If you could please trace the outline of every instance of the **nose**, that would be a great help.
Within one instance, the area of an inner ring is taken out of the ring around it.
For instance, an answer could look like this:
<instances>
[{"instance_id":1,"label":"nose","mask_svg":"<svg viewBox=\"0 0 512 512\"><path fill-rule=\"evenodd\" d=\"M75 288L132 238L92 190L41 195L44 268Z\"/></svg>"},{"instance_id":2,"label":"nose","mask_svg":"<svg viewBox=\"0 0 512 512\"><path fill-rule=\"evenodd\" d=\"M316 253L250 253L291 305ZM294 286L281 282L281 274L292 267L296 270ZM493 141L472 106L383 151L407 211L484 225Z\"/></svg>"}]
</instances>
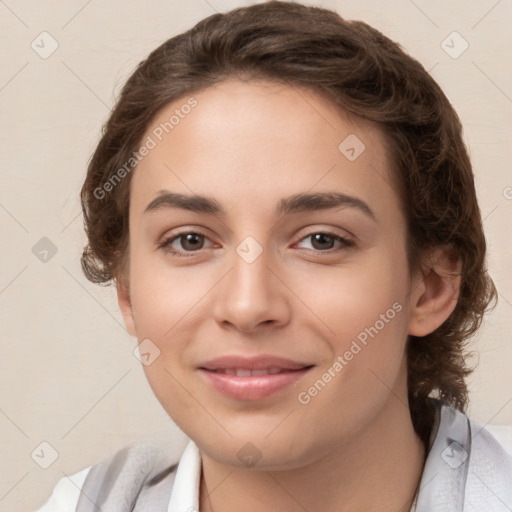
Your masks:
<instances>
[{"instance_id":1,"label":"nose","mask_svg":"<svg viewBox=\"0 0 512 512\"><path fill-rule=\"evenodd\" d=\"M283 277L269 267L269 259L264 251L254 261L248 262L236 252L234 254L232 267L217 286L214 301L214 319L224 328L232 328L247 333L254 333L269 326L278 327L286 325L290 319L290 302L292 294L285 284Z\"/></svg>"}]
</instances>

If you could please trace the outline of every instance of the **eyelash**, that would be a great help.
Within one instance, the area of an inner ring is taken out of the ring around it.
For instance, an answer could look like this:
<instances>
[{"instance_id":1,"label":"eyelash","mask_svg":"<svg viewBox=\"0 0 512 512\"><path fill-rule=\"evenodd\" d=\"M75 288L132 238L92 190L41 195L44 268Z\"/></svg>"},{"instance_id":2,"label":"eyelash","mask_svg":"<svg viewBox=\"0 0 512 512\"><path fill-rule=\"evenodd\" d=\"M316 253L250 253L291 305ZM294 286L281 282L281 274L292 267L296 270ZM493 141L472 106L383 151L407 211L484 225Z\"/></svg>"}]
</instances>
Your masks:
<instances>
[{"instance_id":1,"label":"eyelash","mask_svg":"<svg viewBox=\"0 0 512 512\"><path fill-rule=\"evenodd\" d=\"M179 257L193 257L202 250L193 251L185 251L184 253L170 248L172 243L176 240L185 235L192 234L199 235L205 238L209 238L204 233L197 231L183 231L172 235L164 240L158 245L158 249L162 249L169 254ZM326 235L333 238L344 246L336 250L331 249L323 251L312 249L305 249L309 252L312 251L318 254L326 254L331 255L347 248L354 246L354 242L343 237L333 232L327 231L315 231L301 238L298 242L301 242L317 234Z\"/></svg>"}]
</instances>

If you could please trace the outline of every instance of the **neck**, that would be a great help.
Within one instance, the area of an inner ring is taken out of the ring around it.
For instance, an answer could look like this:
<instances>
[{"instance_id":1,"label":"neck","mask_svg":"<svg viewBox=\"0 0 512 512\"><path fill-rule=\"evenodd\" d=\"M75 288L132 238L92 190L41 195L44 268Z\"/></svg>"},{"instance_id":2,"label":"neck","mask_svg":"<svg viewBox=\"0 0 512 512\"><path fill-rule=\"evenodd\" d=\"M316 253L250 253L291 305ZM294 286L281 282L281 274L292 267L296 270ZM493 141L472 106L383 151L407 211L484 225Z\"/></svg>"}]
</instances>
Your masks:
<instances>
[{"instance_id":1,"label":"neck","mask_svg":"<svg viewBox=\"0 0 512 512\"><path fill-rule=\"evenodd\" d=\"M202 470L200 496L200 510L207 512L224 512L234 510L243 510L249 512L262 512L270 510L284 510L288 512L300 512L318 510L321 503L322 512L354 512L364 510L368 512L409 512L421 478L425 457L425 446L414 430L408 407L395 396L391 395L388 402L379 415L365 431L325 456L306 466L291 470L265 471L245 470L225 466L202 454Z\"/></svg>"}]
</instances>

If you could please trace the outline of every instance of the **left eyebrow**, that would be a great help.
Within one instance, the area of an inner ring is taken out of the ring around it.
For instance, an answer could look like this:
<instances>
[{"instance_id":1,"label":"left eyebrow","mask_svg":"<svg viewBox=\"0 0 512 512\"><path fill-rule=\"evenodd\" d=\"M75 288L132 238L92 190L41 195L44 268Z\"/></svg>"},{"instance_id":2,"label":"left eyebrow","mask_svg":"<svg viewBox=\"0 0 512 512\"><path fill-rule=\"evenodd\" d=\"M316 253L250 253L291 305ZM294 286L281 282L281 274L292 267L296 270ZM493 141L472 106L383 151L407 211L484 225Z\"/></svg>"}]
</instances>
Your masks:
<instances>
[{"instance_id":1,"label":"left eyebrow","mask_svg":"<svg viewBox=\"0 0 512 512\"><path fill-rule=\"evenodd\" d=\"M350 207L358 209L372 219L376 220L375 214L367 204L359 198L338 192L321 192L317 193L299 193L280 200L275 210L275 217L307 211L312 211L330 209L338 207ZM195 195L187 195L166 190L160 190L157 197L148 204L144 212L151 212L165 208L179 208L195 212L226 217L226 211L217 200L209 196Z\"/></svg>"}]
</instances>

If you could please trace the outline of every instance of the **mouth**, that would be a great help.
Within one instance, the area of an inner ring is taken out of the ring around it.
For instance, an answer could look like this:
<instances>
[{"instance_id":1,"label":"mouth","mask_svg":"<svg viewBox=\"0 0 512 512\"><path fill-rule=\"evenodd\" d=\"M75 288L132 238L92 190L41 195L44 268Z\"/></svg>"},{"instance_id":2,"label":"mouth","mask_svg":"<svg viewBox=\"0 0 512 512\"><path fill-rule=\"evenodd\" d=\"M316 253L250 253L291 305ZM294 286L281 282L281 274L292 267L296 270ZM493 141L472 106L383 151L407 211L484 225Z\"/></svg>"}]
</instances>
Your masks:
<instances>
[{"instance_id":1,"label":"mouth","mask_svg":"<svg viewBox=\"0 0 512 512\"><path fill-rule=\"evenodd\" d=\"M213 370L209 370L205 369L206 371L210 371L214 372L218 374L225 374L240 377L260 376L267 375L274 375L288 371L298 371L296 370L288 370L281 368L274 368L256 370L253 370L241 368L230 368Z\"/></svg>"},{"instance_id":2,"label":"mouth","mask_svg":"<svg viewBox=\"0 0 512 512\"><path fill-rule=\"evenodd\" d=\"M316 365L306 364L272 356L261 356L254 358L248 358L233 356L226 356L207 362L198 368L206 383L219 393L232 399L245 401L262 400L294 384Z\"/></svg>"}]
</instances>

